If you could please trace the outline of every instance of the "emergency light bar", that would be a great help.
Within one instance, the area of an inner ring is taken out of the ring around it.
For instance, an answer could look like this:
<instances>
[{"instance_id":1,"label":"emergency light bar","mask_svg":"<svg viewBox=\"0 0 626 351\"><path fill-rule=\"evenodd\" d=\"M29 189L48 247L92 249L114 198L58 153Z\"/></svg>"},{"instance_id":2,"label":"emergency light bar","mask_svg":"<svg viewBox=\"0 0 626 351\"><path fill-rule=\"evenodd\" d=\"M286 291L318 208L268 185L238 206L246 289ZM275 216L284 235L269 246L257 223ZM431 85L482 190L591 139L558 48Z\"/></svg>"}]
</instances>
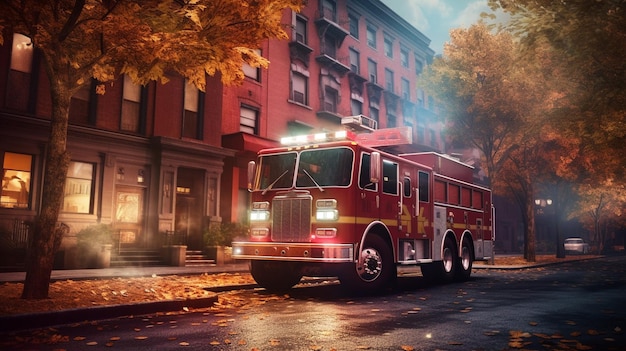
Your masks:
<instances>
[{"instance_id":1,"label":"emergency light bar","mask_svg":"<svg viewBox=\"0 0 626 351\"><path fill-rule=\"evenodd\" d=\"M319 133L313 134L283 137L280 141L282 145L298 145L313 144L334 141L351 140L355 139L354 133L344 130L339 131L324 133Z\"/></svg>"}]
</instances>

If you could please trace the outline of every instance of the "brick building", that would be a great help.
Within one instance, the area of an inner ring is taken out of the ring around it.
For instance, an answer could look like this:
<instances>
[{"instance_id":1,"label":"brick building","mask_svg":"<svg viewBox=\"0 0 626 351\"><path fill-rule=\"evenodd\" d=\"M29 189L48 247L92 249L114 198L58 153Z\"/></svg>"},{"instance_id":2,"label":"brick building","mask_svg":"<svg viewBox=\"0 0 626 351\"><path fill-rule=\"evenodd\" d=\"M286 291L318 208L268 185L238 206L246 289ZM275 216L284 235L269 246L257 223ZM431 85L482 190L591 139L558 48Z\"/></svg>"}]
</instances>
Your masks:
<instances>
[{"instance_id":1,"label":"brick building","mask_svg":"<svg viewBox=\"0 0 626 351\"><path fill-rule=\"evenodd\" d=\"M58 267L74 267L77 231L96 223L110 224L116 229L118 247L153 249L161 247L164 234L175 232L184 236L189 249L203 249L203 232L211 222L245 222L247 213L246 166L260 148L275 145L282 136L341 128L340 117L363 114L375 120L380 127L411 126L415 149L445 151L435 105L417 85L417 78L434 53L429 47L429 39L378 0L313 0L299 13L285 10L282 21L291 27L290 41L266 41L259 50L271 62L268 70L245 67L246 80L239 86L223 86L218 77L210 78L205 92L201 92L180 77L172 77L167 84L153 83L139 87L124 76L108 87L105 95L95 95L95 83L76 94L71 101L68 149L72 156L60 221L69 227L58 257ZM2 195L0 203L0 233L10 247L24 247L28 236L28 222L33 220L40 207L45 144L48 135L51 104L44 69L28 38L18 33L5 33L5 45L0 47L0 161L3 167Z\"/></svg>"}]
</instances>

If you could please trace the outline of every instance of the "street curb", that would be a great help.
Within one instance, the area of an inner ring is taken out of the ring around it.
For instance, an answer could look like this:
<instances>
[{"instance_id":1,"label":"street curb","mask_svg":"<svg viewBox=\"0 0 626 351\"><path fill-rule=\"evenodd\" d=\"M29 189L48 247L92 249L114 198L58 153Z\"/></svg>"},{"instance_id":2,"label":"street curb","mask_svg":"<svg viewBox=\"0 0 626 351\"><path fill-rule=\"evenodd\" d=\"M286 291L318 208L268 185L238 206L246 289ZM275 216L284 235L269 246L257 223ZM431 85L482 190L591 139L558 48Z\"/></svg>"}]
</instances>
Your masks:
<instances>
[{"instance_id":1,"label":"street curb","mask_svg":"<svg viewBox=\"0 0 626 351\"><path fill-rule=\"evenodd\" d=\"M216 293L215 295L207 297L193 299L160 301L118 305L90 307L39 313L24 314L5 316L0 316L0 329L2 332L17 331L60 325L64 325L96 320L104 320L136 315L143 315L161 312L181 311L185 308L205 308L210 307L219 300Z\"/></svg>"},{"instance_id":2,"label":"street curb","mask_svg":"<svg viewBox=\"0 0 626 351\"><path fill-rule=\"evenodd\" d=\"M597 256L597 257L574 259L567 260L551 262L541 263L530 263L526 265L493 265L487 264L473 265L472 268L475 269L486 269L509 270L516 270L537 268L573 262L578 262L599 259L607 256Z\"/></svg>"}]
</instances>

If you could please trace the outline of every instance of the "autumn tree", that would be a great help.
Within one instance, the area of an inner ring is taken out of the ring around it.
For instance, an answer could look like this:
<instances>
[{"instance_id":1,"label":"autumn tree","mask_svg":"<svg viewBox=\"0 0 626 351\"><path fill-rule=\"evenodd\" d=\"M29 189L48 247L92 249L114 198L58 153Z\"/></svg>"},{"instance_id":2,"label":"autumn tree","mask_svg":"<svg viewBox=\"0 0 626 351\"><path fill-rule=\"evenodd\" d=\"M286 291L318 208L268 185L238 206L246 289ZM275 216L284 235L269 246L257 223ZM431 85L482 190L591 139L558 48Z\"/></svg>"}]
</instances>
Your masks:
<instances>
[{"instance_id":1,"label":"autumn tree","mask_svg":"<svg viewBox=\"0 0 626 351\"><path fill-rule=\"evenodd\" d=\"M422 77L426 87L445 107L449 135L458 146L478 148L484 157L483 163L495 192L512 196L520 207L525 227L525 257L530 261L535 261L534 242L534 184L539 167L535 161L540 153L541 130L540 109L544 107L545 93L538 82L539 73L535 69L534 64L520 60L519 48L511 35L480 22L467 29L456 29L451 31L451 41L444 46L443 56L436 59Z\"/></svg>"},{"instance_id":2,"label":"autumn tree","mask_svg":"<svg viewBox=\"0 0 626 351\"><path fill-rule=\"evenodd\" d=\"M562 145L568 145L567 152L554 159L558 175L577 186L583 202L601 204L597 193L605 193L599 187L618 182L626 177L626 158L614 156L622 154L626 143L626 58L626 13L623 1L617 0L592 1L580 0L564 1L534 0L489 0L492 9L501 8L511 16L509 27L519 40L526 57L532 57L537 46L548 45L554 58L549 69L559 72L556 82L551 78L545 82L559 88L562 102L549 112L549 121L556 132L551 140ZM575 211L579 216L583 212Z\"/></svg>"},{"instance_id":3,"label":"autumn tree","mask_svg":"<svg viewBox=\"0 0 626 351\"><path fill-rule=\"evenodd\" d=\"M28 299L47 298L54 255L62 240L62 232L57 224L70 157L66 148L69 106L72 95L93 78L99 82L98 92L103 93L107 83L125 73L140 85L155 80L167 82L166 74L174 72L189 79L202 91L205 87L205 76L219 73L224 84L243 80L242 65L247 63L255 67L267 67L268 61L254 52L264 39L271 38L286 39L287 35L280 22L283 8L298 10L301 5L301 0L87 0L3 0L0 4L0 30L2 34L20 33L30 37L33 46L39 53L49 81L52 105L49 140L47 144L41 207L33 228L33 240L26 269L26 277L22 297Z\"/></svg>"}]
</instances>

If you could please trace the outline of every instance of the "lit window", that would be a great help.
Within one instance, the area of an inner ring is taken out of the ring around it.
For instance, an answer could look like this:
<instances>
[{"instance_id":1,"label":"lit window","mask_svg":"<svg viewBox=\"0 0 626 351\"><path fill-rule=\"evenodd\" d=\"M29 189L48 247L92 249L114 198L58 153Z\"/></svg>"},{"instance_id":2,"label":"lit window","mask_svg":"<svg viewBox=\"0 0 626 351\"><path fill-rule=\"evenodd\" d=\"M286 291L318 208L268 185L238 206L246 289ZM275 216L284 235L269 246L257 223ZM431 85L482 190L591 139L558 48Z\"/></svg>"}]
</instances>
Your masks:
<instances>
[{"instance_id":1,"label":"lit window","mask_svg":"<svg viewBox=\"0 0 626 351\"><path fill-rule=\"evenodd\" d=\"M198 88L194 84L187 80L185 81L184 102L183 129L183 137L198 139L200 139L199 134L199 124L200 120L198 117L200 95Z\"/></svg>"},{"instance_id":2,"label":"lit window","mask_svg":"<svg viewBox=\"0 0 626 351\"><path fill-rule=\"evenodd\" d=\"M140 109L141 95L141 86L135 83L126 75L123 76L123 95L121 119L121 130L126 131L135 132L139 132Z\"/></svg>"},{"instance_id":3,"label":"lit window","mask_svg":"<svg viewBox=\"0 0 626 351\"><path fill-rule=\"evenodd\" d=\"M30 191L31 179L32 155L20 154L7 152L4 153L3 168L2 190L1 195L0 207L5 208L30 208Z\"/></svg>"},{"instance_id":4,"label":"lit window","mask_svg":"<svg viewBox=\"0 0 626 351\"><path fill-rule=\"evenodd\" d=\"M6 107L23 111L29 110L29 99L32 64L33 62L33 46L30 38L16 32L13 36L13 42L12 46L10 68L7 79L6 102Z\"/></svg>"},{"instance_id":5,"label":"lit window","mask_svg":"<svg viewBox=\"0 0 626 351\"><path fill-rule=\"evenodd\" d=\"M94 168L93 164L81 162L77 162L71 161L69 167L65 187L63 205L63 211L73 213L84 213L82 214L92 213L92 195Z\"/></svg>"}]
</instances>

